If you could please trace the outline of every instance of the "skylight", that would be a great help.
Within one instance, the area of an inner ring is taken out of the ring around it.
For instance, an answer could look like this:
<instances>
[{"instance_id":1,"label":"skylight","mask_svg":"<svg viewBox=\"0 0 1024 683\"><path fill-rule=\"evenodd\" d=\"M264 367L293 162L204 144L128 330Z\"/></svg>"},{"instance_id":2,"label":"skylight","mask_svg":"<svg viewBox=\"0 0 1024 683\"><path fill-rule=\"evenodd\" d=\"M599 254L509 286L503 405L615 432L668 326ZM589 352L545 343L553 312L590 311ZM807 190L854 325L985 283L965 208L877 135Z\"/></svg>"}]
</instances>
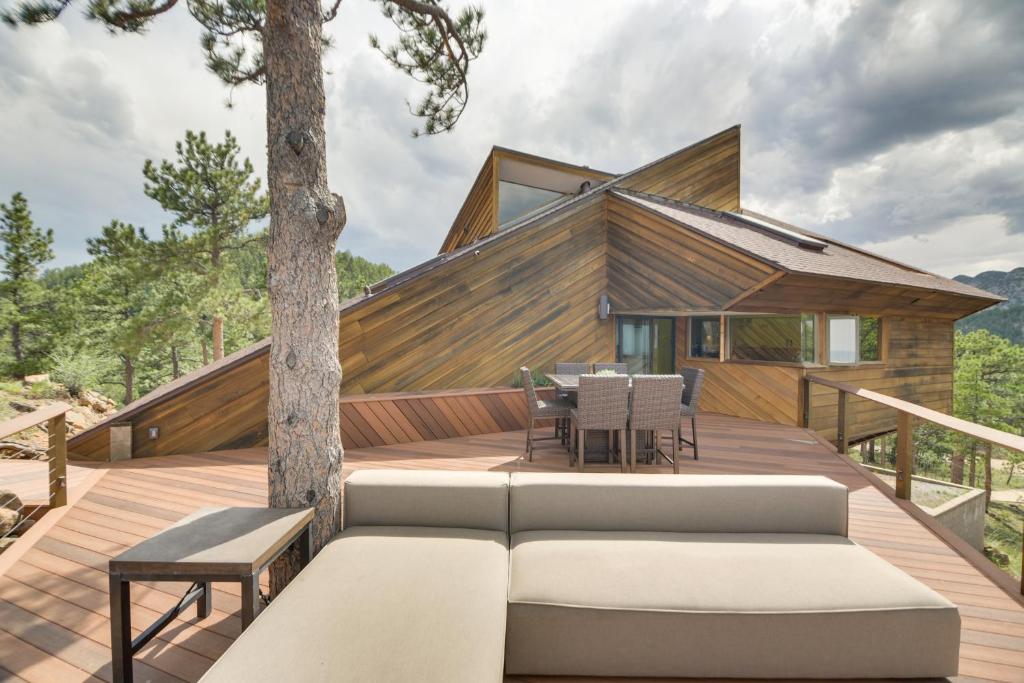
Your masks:
<instances>
[{"instance_id":1,"label":"skylight","mask_svg":"<svg viewBox=\"0 0 1024 683\"><path fill-rule=\"evenodd\" d=\"M749 215L732 212L726 212L731 216L756 228L766 231L793 243L800 247L820 251L829 245L826 242Z\"/></svg>"}]
</instances>

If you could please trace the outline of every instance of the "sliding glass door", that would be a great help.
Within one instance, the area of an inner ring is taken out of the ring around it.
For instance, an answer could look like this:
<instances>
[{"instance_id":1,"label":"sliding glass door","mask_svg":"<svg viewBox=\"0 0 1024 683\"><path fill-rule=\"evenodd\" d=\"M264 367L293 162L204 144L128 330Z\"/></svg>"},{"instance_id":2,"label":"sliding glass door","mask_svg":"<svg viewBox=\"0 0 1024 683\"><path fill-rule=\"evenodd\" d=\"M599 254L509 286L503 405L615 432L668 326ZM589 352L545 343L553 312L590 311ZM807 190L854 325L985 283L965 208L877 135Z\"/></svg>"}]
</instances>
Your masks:
<instances>
[{"instance_id":1,"label":"sliding glass door","mask_svg":"<svg viewBox=\"0 0 1024 683\"><path fill-rule=\"evenodd\" d=\"M630 374L672 374L674 370L675 342L674 327L674 319L633 316L617 317L617 362L625 363Z\"/></svg>"}]
</instances>

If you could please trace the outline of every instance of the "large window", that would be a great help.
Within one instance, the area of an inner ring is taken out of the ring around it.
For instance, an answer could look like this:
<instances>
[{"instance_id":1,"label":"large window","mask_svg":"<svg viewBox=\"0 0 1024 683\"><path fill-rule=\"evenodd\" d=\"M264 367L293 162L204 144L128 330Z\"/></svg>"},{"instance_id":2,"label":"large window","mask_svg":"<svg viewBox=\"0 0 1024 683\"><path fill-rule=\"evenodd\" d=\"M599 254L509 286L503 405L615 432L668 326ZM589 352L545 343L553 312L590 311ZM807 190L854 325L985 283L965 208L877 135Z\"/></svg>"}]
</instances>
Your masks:
<instances>
[{"instance_id":1,"label":"large window","mask_svg":"<svg viewBox=\"0 0 1024 683\"><path fill-rule=\"evenodd\" d=\"M543 189L506 181L499 181L498 194L499 215L498 220L500 226L531 211L554 201L564 195L560 192Z\"/></svg>"},{"instance_id":2,"label":"large window","mask_svg":"<svg viewBox=\"0 0 1024 683\"><path fill-rule=\"evenodd\" d=\"M672 374L674 370L674 318L628 317L619 317L617 328L617 362L626 363L630 374Z\"/></svg>"},{"instance_id":3,"label":"large window","mask_svg":"<svg viewBox=\"0 0 1024 683\"><path fill-rule=\"evenodd\" d=\"M828 315L828 362L832 364L854 364L862 362L876 362L881 360L880 319L876 317L850 316Z\"/></svg>"},{"instance_id":4,"label":"large window","mask_svg":"<svg viewBox=\"0 0 1024 683\"><path fill-rule=\"evenodd\" d=\"M728 317L729 355L730 359L769 362L800 363L814 363L816 358L815 316L811 314L777 315L737 316Z\"/></svg>"},{"instance_id":5,"label":"large window","mask_svg":"<svg viewBox=\"0 0 1024 683\"><path fill-rule=\"evenodd\" d=\"M719 358L720 352L720 318L716 316L689 317L689 346L688 355L692 358Z\"/></svg>"}]
</instances>

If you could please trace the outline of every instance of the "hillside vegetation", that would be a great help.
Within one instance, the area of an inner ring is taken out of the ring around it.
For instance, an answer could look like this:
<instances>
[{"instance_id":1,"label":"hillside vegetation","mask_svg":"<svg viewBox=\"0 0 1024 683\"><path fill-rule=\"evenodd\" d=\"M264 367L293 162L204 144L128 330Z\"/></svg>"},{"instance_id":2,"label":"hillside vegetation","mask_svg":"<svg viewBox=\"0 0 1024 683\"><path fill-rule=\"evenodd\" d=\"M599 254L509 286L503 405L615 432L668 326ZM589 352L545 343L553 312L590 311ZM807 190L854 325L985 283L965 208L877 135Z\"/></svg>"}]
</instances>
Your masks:
<instances>
[{"instance_id":1,"label":"hillside vegetation","mask_svg":"<svg viewBox=\"0 0 1024 683\"><path fill-rule=\"evenodd\" d=\"M967 317L956 324L959 330L966 331L984 329L1007 339L1017 344L1024 344L1024 267L1019 267L1007 272L999 271L987 271L972 277L962 275L955 277L957 281L1006 297L1007 301L996 306Z\"/></svg>"}]
</instances>

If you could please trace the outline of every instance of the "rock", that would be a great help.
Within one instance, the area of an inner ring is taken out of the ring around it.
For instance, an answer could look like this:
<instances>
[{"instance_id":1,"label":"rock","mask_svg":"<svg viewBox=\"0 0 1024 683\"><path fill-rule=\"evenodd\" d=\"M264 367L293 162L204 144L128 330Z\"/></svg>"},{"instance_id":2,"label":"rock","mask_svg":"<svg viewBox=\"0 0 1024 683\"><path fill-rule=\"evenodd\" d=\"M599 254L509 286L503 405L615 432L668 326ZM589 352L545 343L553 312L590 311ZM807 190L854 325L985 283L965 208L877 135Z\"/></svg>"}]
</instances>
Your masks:
<instances>
[{"instance_id":1,"label":"rock","mask_svg":"<svg viewBox=\"0 0 1024 683\"><path fill-rule=\"evenodd\" d=\"M76 429L83 429L89 426L89 419L84 415L75 410L71 410L64 414L67 424Z\"/></svg>"},{"instance_id":2,"label":"rock","mask_svg":"<svg viewBox=\"0 0 1024 683\"><path fill-rule=\"evenodd\" d=\"M30 404L11 400L9 403L10 407L16 411L24 413L35 411L37 407Z\"/></svg>"},{"instance_id":3,"label":"rock","mask_svg":"<svg viewBox=\"0 0 1024 683\"><path fill-rule=\"evenodd\" d=\"M0 489L0 507L17 511L23 507L23 503L16 494L9 490L4 490Z\"/></svg>"},{"instance_id":4,"label":"rock","mask_svg":"<svg viewBox=\"0 0 1024 683\"><path fill-rule=\"evenodd\" d=\"M26 375L23 380L26 385L30 385L41 382L49 382L50 378L49 374L43 373L45 374Z\"/></svg>"},{"instance_id":5,"label":"rock","mask_svg":"<svg viewBox=\"0 0 1024 683\"><path fill-rule=\"evenodd\" d=\"M7 508L0 508L0 536L6 535L16 528L22 517L20 513Z\"/></svg>"}]
</instances>

